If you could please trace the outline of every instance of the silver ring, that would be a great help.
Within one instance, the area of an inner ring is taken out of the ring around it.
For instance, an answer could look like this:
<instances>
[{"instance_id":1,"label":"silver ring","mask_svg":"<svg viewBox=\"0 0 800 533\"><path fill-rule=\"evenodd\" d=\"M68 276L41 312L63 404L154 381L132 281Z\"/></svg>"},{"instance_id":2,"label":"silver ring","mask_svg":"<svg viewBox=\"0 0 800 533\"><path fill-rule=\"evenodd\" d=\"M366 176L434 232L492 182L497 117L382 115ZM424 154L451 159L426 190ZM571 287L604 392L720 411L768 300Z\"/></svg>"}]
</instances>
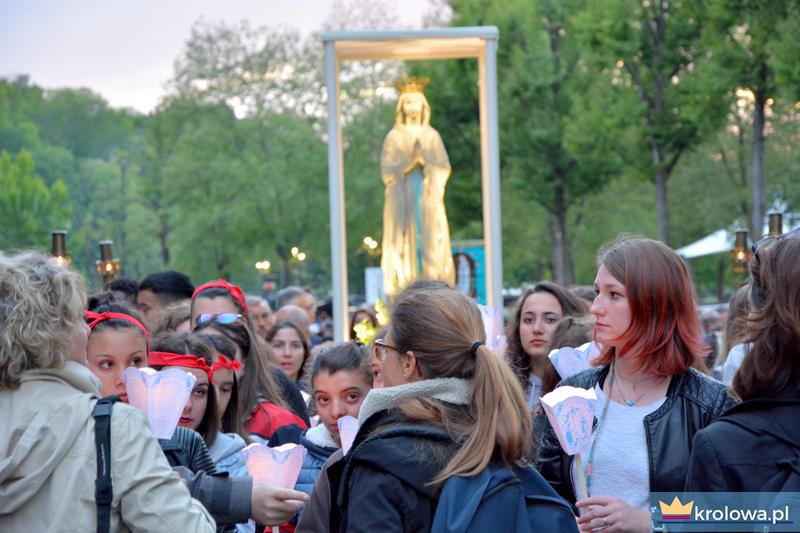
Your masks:
<instances>
[{"instance_id":1,"label":"silver ring","mask_svg":"<svg viewBox=\"0 0 800 533\"><path fill-rule=\"evenodd\" d=\"M604 518L603 516L604 528L608 528L610 525L607 520L605 516Z\"/></svg>"}]
</instances>

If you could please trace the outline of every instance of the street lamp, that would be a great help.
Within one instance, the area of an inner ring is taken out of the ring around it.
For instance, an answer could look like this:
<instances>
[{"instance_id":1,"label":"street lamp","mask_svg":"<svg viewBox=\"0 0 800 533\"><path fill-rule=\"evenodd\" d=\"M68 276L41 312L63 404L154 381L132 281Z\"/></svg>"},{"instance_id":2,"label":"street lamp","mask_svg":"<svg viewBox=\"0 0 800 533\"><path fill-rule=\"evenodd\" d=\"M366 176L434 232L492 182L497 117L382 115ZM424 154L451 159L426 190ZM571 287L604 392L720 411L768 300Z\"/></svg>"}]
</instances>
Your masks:
<instances>
[{"instance_id":1,"label":"street lamp","mask_svg":"<svg viewBox=\"0 0 800 533\"><path fill-rule=\"evenodd\" d=\"M732 251L733 267L733 272L739 274L746 271L752 255L748 247L748 231L737 231L735 235L735 243Z\"/></svg>"},{"instance_id":2,"label":"street lamp","mask_svg":"<svg viewBox=\"0 0 800 533\"><path fill-rule=\"evenodd\" d=\"M378 247L378 243L375 239L370 236L365 236L362 241L362 247L370 256L375 256L380 254L380 250Z\"/></svg>"},{"instance_id":3,"label":"street lamp","mask_svg":"<svg viewBox=\"0 0 800 533\"><path fill-rule=\"evenodd\" d=\"M269 273L271 268L271 262L265 259L256 262L255 267L261 275L265 275Z\"/></svg>"},{"instance_id":4,"label":"street lamp","mask_svg":"<svg viewBox=\"0 0 800 533\"><path fill-rule=\"evenodd\" d=\"M368 265L371 266L373 265L374 258L381 254L381 249L379 248L379 244L375 239L368 235L364 237L361 244L361 248L367 253L368 257Z\"/></svg>"},{"instance_id":5,"label":"street lamp","mask_svg":"<svg viewBox=\"0 0 800 533\"><path fill-rule=\"evenodd\" d=\"M298 263L298 284L302 283L301 279L302 277L301 265L307 258L307 254L301 250L297 246L293 246L290 250L292 257L292 261Z\"/></svg>"},{"instance_id":6,"label":"street lamp","mask_svg":"<svg viewBox=\"0 0 800 533\"><path fill-rule=\"evenodd\" d=\"M782 220L783 214L778 212L768 214L768 236L778 238L783 234L783 222Z\"/></svg>"},{"instance_id":7,"label":"street lamp","mask_svg":"<svg viewBox=\"0 0 800 533\"><path fill-rule=\"evenodd\" d=\"M114 280L120 271L120 261L113 257L113 252L112 248L113 242L112 240L99 241L100 255L101 259L96 262L97 271L102 277L104 285L106 285Z\"/></svg>"},{"instance_id":8,"label":"street lamp","mask_svg":"<svg viewBox=\"0 0 800 533\"><path fill-rule=\"evenodd\" d=\"M56 266L68 266L73 261L67 250L66 241L66 230L54 230L52 233L51 258L51 263Z\"/></svg>"}]
</instances>

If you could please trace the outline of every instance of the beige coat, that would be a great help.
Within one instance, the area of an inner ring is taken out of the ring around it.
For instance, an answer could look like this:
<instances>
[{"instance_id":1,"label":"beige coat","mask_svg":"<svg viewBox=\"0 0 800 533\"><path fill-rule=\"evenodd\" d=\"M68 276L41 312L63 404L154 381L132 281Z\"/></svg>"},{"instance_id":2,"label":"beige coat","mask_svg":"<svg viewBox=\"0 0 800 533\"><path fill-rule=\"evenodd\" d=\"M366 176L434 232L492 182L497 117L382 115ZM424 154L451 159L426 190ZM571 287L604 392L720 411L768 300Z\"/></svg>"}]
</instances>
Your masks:
<instances>
[{"instance_id":1,"label":"beige coat","mask_svg":"<svg viewBox=\"0 0 800 533\"><path fill-rule=\"evenodd\" d=\"M96 464L92 410L99 392L99 383L86 367L69 361L62 369L26 371L18 389L0 391L0 531L89 532L96 530L96 508L94 499ZM111 418L111 473L114 492L111 517L111 532L214 532L214 521L201 504L191 498L187 488L172 471L142 413L126 404L116 403Z\"/></svg>"}]
</instances>

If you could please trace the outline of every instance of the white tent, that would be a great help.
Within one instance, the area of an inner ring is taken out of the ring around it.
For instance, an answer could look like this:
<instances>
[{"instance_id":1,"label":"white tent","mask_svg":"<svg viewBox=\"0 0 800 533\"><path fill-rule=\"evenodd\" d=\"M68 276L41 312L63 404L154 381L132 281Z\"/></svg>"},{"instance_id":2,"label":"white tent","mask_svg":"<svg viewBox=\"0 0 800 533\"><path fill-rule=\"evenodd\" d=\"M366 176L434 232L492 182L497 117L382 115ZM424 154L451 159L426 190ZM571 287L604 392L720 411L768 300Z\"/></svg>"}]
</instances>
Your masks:
<instances>
[{"instance_id":1,"label":"white tent","mask_svg":"<svg viewBox=\"0 0 800 533\"><path fill-rule=\"evenodd\" d=\"M721 229L701 239L676 250L679 255L687 259L731 251L734 243L734 233L725 229Z\"/></svg>"},{"instance_id":2,"label":"white tent","mask_svg":"<svg viewBox=\"0 0 800 533\"><path fill-rule=\"evenodd\" d=\"M735 233L725 229L720 229L704 237L699 240L677 249L676 252L681 256L688 259L731 251L734 245ZM784 231L787 232L800 227L796 214L791 215L784 215ZM766 235L769 230L766 224L761 235Z\"/></svg>"}]
</instances>

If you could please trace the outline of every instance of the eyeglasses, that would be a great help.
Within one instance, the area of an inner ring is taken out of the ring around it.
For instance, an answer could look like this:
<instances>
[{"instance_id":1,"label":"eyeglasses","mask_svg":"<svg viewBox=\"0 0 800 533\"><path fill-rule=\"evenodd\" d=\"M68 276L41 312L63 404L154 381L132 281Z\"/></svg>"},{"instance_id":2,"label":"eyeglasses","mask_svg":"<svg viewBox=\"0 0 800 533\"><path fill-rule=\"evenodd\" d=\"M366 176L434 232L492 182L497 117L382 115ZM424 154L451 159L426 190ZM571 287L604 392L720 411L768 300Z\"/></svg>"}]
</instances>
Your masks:
<instances>
[{"instance_id":1,"label":"eyeglasses","mask_svg":"<svg viewBox=\"0 0 800 533\"><path fill-rule=\"evenodd\" d=\"M381 362L385 359L387 350L393 350L399 353L403 353L401 350L384 342L384 339L378 339L373 342L373 354L376 359Z\"/></svg>"},{"instance_id":2,"label":"eyeglasses","mask_svg":"<svg viewBox=\"0 0 800 533\"><path fill-rule=\"evenodd\" d=\"M768 235L760 239L752 245L751 249L756 262L760 264L759 252L763 251L771 246L781 240L800 238L800 227L776 237Z\"/></svg>"},{"instance_id":3,"label":"eyeglasses","mask_svg":"<svg viewBox=\"0 0 800 533\"><path fill-rule=\"evenodd\" d=\"M195 320L197 326L208 322L215 321L220 324L226 325L231 324L243 318L243 315L235 313L204 313L197 316Z\"/></svg>"}]
</instances>

